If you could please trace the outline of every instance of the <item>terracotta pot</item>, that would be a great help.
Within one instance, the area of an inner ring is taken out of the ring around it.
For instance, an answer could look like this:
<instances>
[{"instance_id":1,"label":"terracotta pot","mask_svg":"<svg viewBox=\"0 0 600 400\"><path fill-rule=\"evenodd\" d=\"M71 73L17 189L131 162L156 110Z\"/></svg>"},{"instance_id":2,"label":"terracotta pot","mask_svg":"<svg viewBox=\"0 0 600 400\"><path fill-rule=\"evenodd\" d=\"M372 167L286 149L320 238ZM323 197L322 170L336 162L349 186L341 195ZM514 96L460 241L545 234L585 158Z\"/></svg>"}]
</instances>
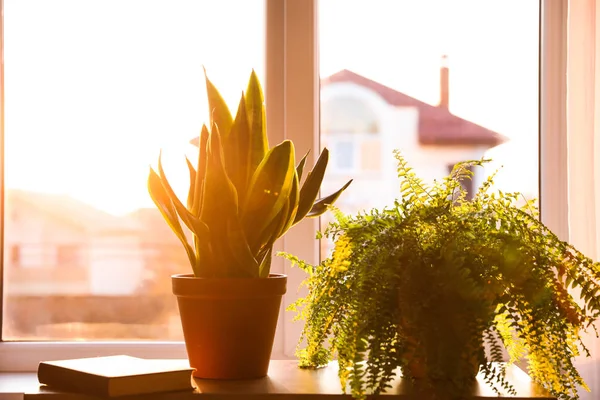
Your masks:
<instances>
[{"instance_id":1,"label":"terracotta pot","mask_svg":"<svg viewBox=\"0 0 600 400\"><path fill-rule=\"evenodd\" d=\"M480 368L480 354L484 351L483 344L482 343L474 348L471 344L470 348L466 343L449 345L452 346L462 347L470 350L464 351L456 351L454 356L446 357L443 356L444 351L440 352L433 351L428 354L429 357L436 357L444 363L441 366L446 368L437 371L438 378L433 380L448 380L459 379L466 382L475 380ZM413 353L405 355L407 363L404 369L404 374L408 377L419 380L424 379L431 379L426 360L424 356ZM478 337L471 337L470 340L477 341Z\"/></svg>"},{"instance_id":2,"label":"terracotta pot","mask_svg":"<svg viewBox=\"0 0 600 400\"><path fill-rule=\"evenodd\" d=\"M172 289L177 298L189 362L191 367L196 369L193 375L198 378L213 379L246 379L263 377L267 374L282 297L286 290L287 275L271 274L269 278L245 279L215 279L197 278L190 274L172 276Z\"/></svg>"},{"instance_id":3,"label":"terracotta pot","mask_svg":"<svg viewBox=\"0 0 600 400\"><path fill-rule=\"evenodd\" d=\"M404 297L403 303L399 303L401 318L397 327L409 346L403 356L405 363L403 370L405 375L414 379L459 380L465 382L474 381L484 356L483 333L469 328L469 323L482 315L465 313L466 305L464 301L454 296L443 296L438 304L427 312L421 310L418 314L408 307L403 310L401 304L409 304ZM432 325L432 320L437 322ZM425 317L420 313L426 313Z\"/></svg>"}]
</instances>

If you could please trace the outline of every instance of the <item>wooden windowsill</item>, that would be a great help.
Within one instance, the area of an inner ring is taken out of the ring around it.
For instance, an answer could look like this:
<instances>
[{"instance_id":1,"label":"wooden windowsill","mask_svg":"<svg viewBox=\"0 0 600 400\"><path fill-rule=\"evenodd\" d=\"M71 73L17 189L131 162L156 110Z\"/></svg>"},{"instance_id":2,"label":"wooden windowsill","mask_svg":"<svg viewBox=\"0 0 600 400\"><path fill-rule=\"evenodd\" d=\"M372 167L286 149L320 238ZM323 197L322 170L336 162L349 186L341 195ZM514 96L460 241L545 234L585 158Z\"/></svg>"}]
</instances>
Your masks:
<instances>
[{"instance_id":1,"label":"wooden windowsill","mask_svg":"<svg viewBox=\"0 0 600 400\"><path fill-rule=\"evenodd\" d=\"M174 392L140 396L119 397L120 400L132 399L181 400L196 400L200 399L223 400L229 399L250 400L287 400L350 399L350 395L343 395L337 375L337 366L334 362L328 367L316 370L299 369L295 360L271 360L268 377L256 380L240 381L216 381L195 379L196 390L187 392ZM79 394L54 391L39 384L35 373L0 373L0 400L90 400L95 398ZM504 399L519 400L531 399L542 400L556 400L540 387L530 381L530 379L522 370L515 366L507 368L507 378L517 391L517 396L503 395ZM414 394L408 381L398 377L392 382L393 388L383 396L387 399L417 400L423 398ZM473 389L473 399L497 399L498 395L478 377L477 385Z\"/></svg>"}]
</instances>

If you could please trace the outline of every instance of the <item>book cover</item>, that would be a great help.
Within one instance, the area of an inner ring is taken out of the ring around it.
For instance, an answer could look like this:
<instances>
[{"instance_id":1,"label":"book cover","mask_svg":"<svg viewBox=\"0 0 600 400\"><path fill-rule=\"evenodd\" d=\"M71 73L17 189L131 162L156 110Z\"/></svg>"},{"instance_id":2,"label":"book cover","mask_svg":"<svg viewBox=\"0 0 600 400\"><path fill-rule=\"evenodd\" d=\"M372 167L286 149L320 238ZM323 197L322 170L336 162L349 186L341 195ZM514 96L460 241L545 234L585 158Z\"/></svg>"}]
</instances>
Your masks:
<instances>
[{"instance_id":1,"label":"book cover","mask_svg":"<svg viewBox=\"0 0 600 400\"><path fill-rule=\"evenodd\" d=\"M39 382L46 385L53 390L70 391L105 397L111 397L193 389L192 380L192 374L193 368L190 368L187 360L153 360L120 355L114 356L98 357L40 362L37 373Z\"/></svg>"}]
</instances>

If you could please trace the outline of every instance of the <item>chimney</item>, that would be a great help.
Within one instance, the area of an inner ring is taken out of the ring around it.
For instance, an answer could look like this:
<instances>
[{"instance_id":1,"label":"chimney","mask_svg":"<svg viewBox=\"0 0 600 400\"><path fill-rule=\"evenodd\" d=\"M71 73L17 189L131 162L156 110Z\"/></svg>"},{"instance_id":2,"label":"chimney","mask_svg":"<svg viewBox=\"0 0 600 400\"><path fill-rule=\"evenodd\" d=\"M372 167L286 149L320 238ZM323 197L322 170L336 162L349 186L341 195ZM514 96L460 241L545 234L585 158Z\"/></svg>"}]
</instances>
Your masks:
<instances>
[{"instance_id":1,"label":"chimney","mask_svg":"<svg viewBox=\"0 0 600 400\"><path fill-rule=\"evenodd\" d=\"M449 108L449 74L448 59L447 55L443 55L441 59L440 74L440 98L439 107L447 109Z\"/></svg>"}]
</instances>

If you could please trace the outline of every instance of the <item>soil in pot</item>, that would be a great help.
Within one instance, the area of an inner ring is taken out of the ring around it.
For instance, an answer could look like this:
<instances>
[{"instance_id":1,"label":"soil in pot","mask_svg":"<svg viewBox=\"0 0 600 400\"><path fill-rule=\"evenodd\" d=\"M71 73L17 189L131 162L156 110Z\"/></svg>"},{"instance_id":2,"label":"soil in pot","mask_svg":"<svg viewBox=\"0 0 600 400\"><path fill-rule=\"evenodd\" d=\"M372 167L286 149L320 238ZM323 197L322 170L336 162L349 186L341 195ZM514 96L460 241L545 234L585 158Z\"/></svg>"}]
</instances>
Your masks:
<instances>
[{"instance_id":1,"label":"soil in pot","mask_svg":"<svg viewBox=\"0 0 600 400\"><path fill-rule=\"evenodd\" d=\"M263 377L267 374L282 297L286 290L287 276L272 273L269 278L245 279L213 279L197 278L191 275L172 275L173 292L177 297L186 347L191 368L195 368L194 377L209 379L247 379Z\"/></svg>"}]
</instances>

